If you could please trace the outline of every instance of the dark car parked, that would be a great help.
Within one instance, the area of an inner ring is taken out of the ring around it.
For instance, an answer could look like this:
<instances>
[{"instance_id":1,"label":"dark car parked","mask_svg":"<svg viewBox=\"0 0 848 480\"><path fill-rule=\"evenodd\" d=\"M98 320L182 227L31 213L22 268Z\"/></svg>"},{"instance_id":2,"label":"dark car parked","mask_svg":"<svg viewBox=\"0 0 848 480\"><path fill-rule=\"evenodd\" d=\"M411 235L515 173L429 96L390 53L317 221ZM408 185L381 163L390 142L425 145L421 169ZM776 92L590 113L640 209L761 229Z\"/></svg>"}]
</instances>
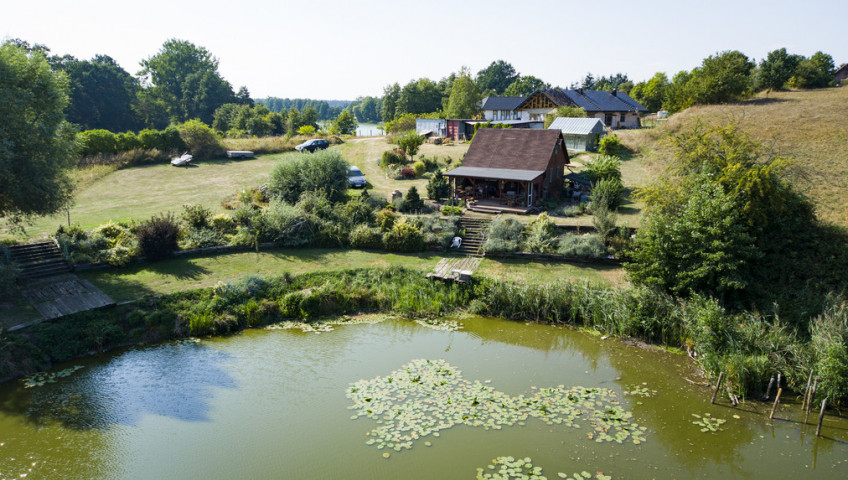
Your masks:
<instances>
[{"instance_id":1,"label":"dark car parked","mask_svg":"<svg viewBox=\"0 0 848 480\"><path fill-rule=\"evenodd\" d=\"M348 178L349 186L355 188L361 188L367 186L367 181L359 168L355 166L348 166Z\"/></svg>"},{"instance_id":2,"label":"dark car parked","mask_svg":"<svg viewBox=\"0 0 848 480\"><path fill-rule=\"evenodd\" d=\"M328 148L330 144L327 140L323 139L312 139L296 146L295 149L299 152L307 151L310 152L314 152L315 150L319 150Z\"/></svg>"}]
</instances>

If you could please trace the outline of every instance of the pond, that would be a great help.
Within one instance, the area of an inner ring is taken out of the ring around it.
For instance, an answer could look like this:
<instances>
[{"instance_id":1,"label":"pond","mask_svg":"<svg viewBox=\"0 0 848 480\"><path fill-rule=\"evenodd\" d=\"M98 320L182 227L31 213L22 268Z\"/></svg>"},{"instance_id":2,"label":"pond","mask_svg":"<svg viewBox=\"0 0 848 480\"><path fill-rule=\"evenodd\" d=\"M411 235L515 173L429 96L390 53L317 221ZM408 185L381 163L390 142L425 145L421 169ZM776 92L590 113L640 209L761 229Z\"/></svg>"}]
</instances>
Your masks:
<instances>
[{"instance_id":1,"label":"pond","mask_svg":"<svg viewBox=\"0 0 848 480\"><path fill-rule=\"evenodd\" d=\"M233 337L182 341L131 349L65 364L27 388L22 380L0 385L0 478L145 478L459 479L491 478L499 472L533 472L548 478L790 478L848 478L848 421L828 416L822 438L815 438L813 420L806 427L798 421L798 404L781 405L773 422L767 419L769 405L747 402L733 409L725 399L710 406L711 390L684 380L700 381L687 356L651 350L565 328L472 317L432 326L401 320L339 325L316 332L288 329L252 330Z\"/></svg>"}]
</instances>

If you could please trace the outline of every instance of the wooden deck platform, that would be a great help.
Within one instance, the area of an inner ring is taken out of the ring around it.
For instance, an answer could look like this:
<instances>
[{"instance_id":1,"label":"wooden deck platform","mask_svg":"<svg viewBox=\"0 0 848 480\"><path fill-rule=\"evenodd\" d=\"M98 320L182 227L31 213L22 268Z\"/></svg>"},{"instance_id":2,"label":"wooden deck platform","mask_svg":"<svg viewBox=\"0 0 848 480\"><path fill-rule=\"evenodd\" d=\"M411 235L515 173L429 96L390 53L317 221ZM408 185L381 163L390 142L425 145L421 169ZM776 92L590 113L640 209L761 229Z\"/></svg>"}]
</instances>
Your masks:
<instances>
[{"instance_id":1,"label":"wooden deck platform","mask_svg":"<svg viewBox=\"0 0 848 480\"><path fill-rule=\"evenodd\" d=\"M98 308L116 303L112 299L89 282L71 274L64 275L47 278L22 286L22 293L27 299L42 316L42 320L47 320L57 318L74 313Z\"/></svg>"},{"instance_id":2,"label":"wooden deck platform","mask_svg":"<svg viewBox=\"0 0 848 480\"><path fill-rule=\"evenodd\" d=\"M482 259L478 257L459 257L455 258L442 258L435 267L433 272L428 273L425 277L445 280L449 280L462 283L468 282L472 274L479 266Z\"/></svg>"}]
</instances>

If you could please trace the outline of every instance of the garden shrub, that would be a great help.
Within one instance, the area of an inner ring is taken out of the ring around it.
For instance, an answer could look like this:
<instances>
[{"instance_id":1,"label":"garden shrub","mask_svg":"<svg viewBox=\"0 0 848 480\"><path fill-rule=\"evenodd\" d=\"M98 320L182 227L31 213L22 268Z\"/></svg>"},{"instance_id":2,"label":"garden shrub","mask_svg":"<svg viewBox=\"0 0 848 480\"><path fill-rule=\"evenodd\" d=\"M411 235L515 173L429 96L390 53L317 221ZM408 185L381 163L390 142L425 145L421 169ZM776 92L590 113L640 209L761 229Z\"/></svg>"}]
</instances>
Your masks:
<instances>
[{"instance_id":1,"label":"garden shrub","mask_svg":"<svg viewBox=\"0 0 848 480\"><path fill-rule=\"evenodd\" d=\"M231 215L232 219L237 226L247 227L259 221L261 217L261 212L250 205L241 205L232 210Z\"/></svg>"},{"instance_id":2,"label":"garden shrub","mask_svg":"<svg viewBox=\"0 0 848 480\"><path fill-rule=\"evenodd\" d=\"M116 151L116 135L104 129L98 129L94 130L87 130L79 133L76 138L79 152L81 156L89 156L97 154L114 154Z\"/></svg>"},{"instance_id":3,"label":"garden shrub","mask_svg":"<svg viewBox=\"0 0 848 480\"><path fill-rule=\"evenodd\" d=\"M390 231L396 222L398 215L394 210L388 208L384 208L377 213L375 221L378 227L384 232Z\"/></svg>"},{"instance_id":4,"label":"garden shrub","mask_svg":"<svg viewBox=\"0 0 848 480\"><path fill-rule=\"evenodd\" d=\"M379 249L383 247L383 233L381 229L376 227L370 227L365 224L359 224L351 230L349 240L352 247L362 249Z\"/></svg>"},{"instance_id":5,"label":"garden shrub","mask_svg":"<svg viewBox=\"0 0 848 480\"><path fill-rule=\"evenodd\" d=\"M590 205L594 211L596 205L605 206L606 209L613 211L623 203L624 187L620 180L612 178L598 180L593 186L590 196Z\"/></svg>"},{"instance_id":6,"label":"garden shrub","mask_svg":"<svg viewBox=\"0 0 848 480\"><path fill-rule=\"evenodd\" d=\"M621 161L618 157L607 155L602 155L594 159L589 159L584 162L585 169L579 175L594 183L603 179L615 179L620 182L622 177L621 170Z\"/></svg>"},{"instance_id":7,"label":"garden shrub","mask_svg":"<svg viewBox=\"0 0 848 480\"><path fill-rule=\"evenodd\" d=\"M193 205L183 205L183 211L181 218L187 225L189 228L198 229L202 229L209 226L209 221L212 211L200 204L195 204Z\"/></svg>"},{"instance_id":8,"label":"garden shrub","mask_svg":"<svg viewBox=\"0 0 848 480\"><path fill-rule=\"evenodd\" d=\"M395 165L401 165L405 163L405 158L400 155L394 151L386 151L381 155L380 166L385 169L390 166Z\"/></svg>"},{"instance_id":9,"label":"garden shrub","mask_svg":"<svg viewBox=\"0 0 848 480\"><path fill-rule=\"evenodd\" d=\"M383 235L383 243L386 249L391 251L406 252L413 252L422 251L424 247L424 242L422 232L417 228L405 220L402 220L395 223L393 227Z\"/></svg>"},{"instance_id":10,"label":"garden shrub","mask_svg":"<svg viewBox=\"0 0 848 480\"><path fill-rule=\"evenodd\" d=\"M440 170L436 170L435 174L429 181L427 187L427 192L429 199L437 201L450 195L450 186L447 179L445 178Z\"/></svg>"},{"instance_id":11,"label":"garden shrub","mask_svg":"<svg viewBox=\"0 0 848 480\"><path fill-rule=\"evenodd\" d=\"M557 248L557 253L567 256L589 258L599 258L606 255L606 249L603 241L599 235L567 235L560 239Z\"/></svg>"},{"instance_id":12,"label":"garden shrub","mask_svg":"<svg viewBox=\"0 0 848 480\"><path fill-rule=\"evenodd\" d=\"M311 154L286 154L271 172L267 191L269 196L280 198L291 204L297 203L304 192L315 192L322 189L331 201L340 201L344 199L349 185L348 178L347 163L338 150L321 150Z\"/></svg>"},{"instance_id":13,"label":"garden shrub","mask_svg":"<svg viewBox=\"0 0 848 480\"><path fill-rule=\"evenodd\" d=\"M283 317L290 318L298 318L301 316L300 305L305 297L304 293L300 291L286 293L279 302L280 312Z\"/></svg>"},{"instance_id":14,"label":"garden shrub","mask_svg":"<svg viewBox=\"0 0 848 480\"><path fill-rule=\"evenodd\" d=\"M556 243L556 239L559 232L555 224L545 213L541 213L532 221L527 226L525 230L526 235L524 241L524 247L526 252L543 253L547 253L554 250Z\"/></svg>"},{"instance_id":15,"label":"garden shrub","mask_svg":"<svg viewBox=\"0 0 848 480\"><path fill-rule=\"evenodd\" d=\"M617 155L621 150L622 145L620 140L617 135L605 135L599 142L598 147L598 152L602 155Z\"/></svg>"},{"instance_id":16,"label":"garden shrub","mask_svg":"<svg viewBox=\"0 0 848 480\"><path fill-rule=\"evenodd\" d=\"M401 206L401 211L407 213L417 213L421 211L424 206L424 202L420 197L415 186L411 186L406 195L403 199Z\"/></svg>"},{"instance_id":17,"label":"garden shrub","mask_svg":"<svg viewBox=\"0 0 848 480\"><path fill-rule=\"evenodd\" d=\"M178 240L180 232L180 228L172 213L161 215L155 216L139 225L136 234L139 248L142 254L149 260L156 260L168 257L178 248Z\"/></svg>"},{"instance_id":18,"label":"garden shrub","mask_svg":"<svg viewBox=\"0 0 848 480\"><path fill-rule=\"evenodd\" d=\"M132 132L124 132L115 135L116 149L119 152L126 152L137 149L143 149L143 144L136 134Z\"/></svg>"},{"instance_id":19,"label":"garden shrub","mask_svg":"<svg viewBox=\"0 0 848 480\"><path fill-rule=\"evenodd\" d=\"M208 125L197 119L193 119L180 124L176 127L179 133L180 138L186 147L196 159L204 159L222 155L224 153L224 149L216 133Z\"/></svg>"},{"instance_id":20,"label":"garden shrub","mask_svg":"<svg viewBox=\"0 0 848 480\"><path fill-rule=\"evenodd\" d=\"M456 206L452 206L446 205L447 206L443 206L441 211L442 215L448 216L455 215L462 215L464 210L460 207Z\"/></svg>"},{"instance_id":21,"label":"garden shrub","mask_svg":"<svg viewBox=\"0 0 848 480\"><path fill-rule=\"evenodd\" d=\"M274 199L264 213L263 219L264 225L263 231L268 239L283 246L290 247L294 247L306 245L311 241L313 236L308 224L306 223L305 216L302 210L279 199Z\"/></svg>"},{"instance_id":22,"label":"garden shrub","mask_svg":"<svg viewBox=\"0 0 848 480\"><path fill-rule=\"evenodd\" d=\"M189 228L184 233L180 241L180 246L184 249L190 249L223 246L228 243L224 233L211 228Z\"/></svg>"},{"instance_id":23,"label":"garden shrub","mask_svg":"<svg viewBox=\"0 0 848 480\"><path fill-rule=\"evenodd\" d=\"M415 173L415 169L410 167L407 167L400 169L400 177L404 179L410 179L415 178L416 174Z\"/></svg>"},{"instance_id":24,"label":"garden shrub","mask_svg":"<svg viewBox=\"0 0 848 480\"><path fill-rule=\"evenodd\" d=\"M497 217L490 225L484 245L485 251L500 252L513 252L518 250L520 246L522 238L522 233L524 226L516 220L511 218Z\"/></svg>"},{"instance_id":25,"label":"garden shrub","mask_svg":"<svg viewBox=\"0 0 848 480\"><path fill-rule=\"evenodd\" d=\"M217 231L223 234L230 234L234 233L235 229L235 223L233 219L230 215L226 214L219 214L212 217L209 221L210 226Z\"/></svg>"},{"instance_id":26,"label":"garden shrub","mask_svg":"<svg viewBox=\"0 0 848 480\"><path fill-rule=\"evenodd\" d=\"M168 154L173 154L185 150L186 146L181 137L178 129L174 126L170 126L165 129L160 131L151 129L145 129L138 133L138 137L141 142L144 149L150 150L155 149Z\"/></svg>"},{"instance_id":27,"label":"garden shrub","mask_svg":"<svg viewBox=\"0 0 848 480\"><path fill-rule=\"evenodd\" d=\"M414 162L413 167L416 176L420 176L424 174L426 170L426 166L425 163L419 160L419 161Z\"/></svg>"}]
</instances>

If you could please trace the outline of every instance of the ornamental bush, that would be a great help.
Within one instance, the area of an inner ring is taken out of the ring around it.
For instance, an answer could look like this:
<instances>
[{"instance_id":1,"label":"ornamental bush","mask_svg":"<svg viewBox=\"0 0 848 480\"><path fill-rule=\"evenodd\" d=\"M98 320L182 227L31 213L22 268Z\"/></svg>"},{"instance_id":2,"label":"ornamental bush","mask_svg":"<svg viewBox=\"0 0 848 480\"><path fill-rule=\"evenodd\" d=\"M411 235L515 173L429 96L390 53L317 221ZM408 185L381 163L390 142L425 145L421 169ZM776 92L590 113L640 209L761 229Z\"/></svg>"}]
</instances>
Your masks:
<instances>
[{"instance_id":1,"label":"ornamental bush","mask_svg":"<svg viewBox=\"0 0 848 480\"><path fill-rule=\"evenodd\" d=\"M407 221L403 220L395 223L391 230L384 234L383 239L383 243L386 249L391 251L406 252L413 252L422 251L424 247L424 239L421 231Z\"/></svg>"},{"instance_id":2,"label":"ornamental bush","mask_svg":"<svg viewBox=\"0 0 848 480\"><path fill-rule=\"evenodd\" d=\"M178 247L178 240L180 232L179 224L172 213L157 215L139 225L136 234L139 249L144 256L149 260L156 260L165 258L171 255Z\"/></svg>"}]
</instances>

